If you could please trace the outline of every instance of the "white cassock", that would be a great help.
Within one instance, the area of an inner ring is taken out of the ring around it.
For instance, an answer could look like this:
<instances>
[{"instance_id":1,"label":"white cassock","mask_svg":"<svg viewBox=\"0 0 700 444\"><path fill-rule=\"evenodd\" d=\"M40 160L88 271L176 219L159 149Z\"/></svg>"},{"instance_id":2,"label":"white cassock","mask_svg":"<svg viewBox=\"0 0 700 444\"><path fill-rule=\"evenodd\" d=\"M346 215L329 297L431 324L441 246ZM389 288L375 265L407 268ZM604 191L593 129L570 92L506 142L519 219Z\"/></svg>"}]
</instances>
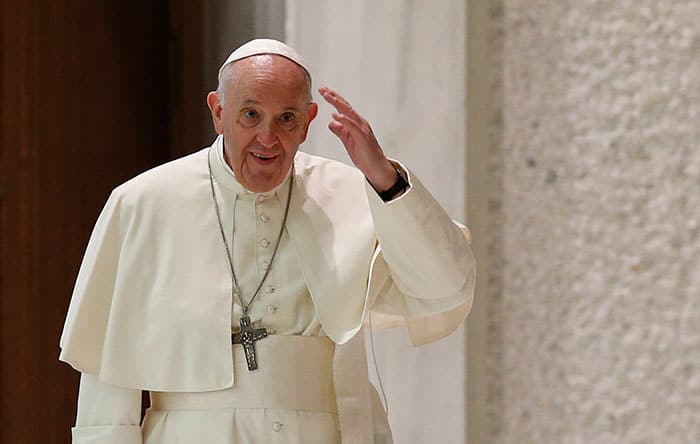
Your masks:
<instances>
[{"instance_id":1,"label":"white cassock","mask_svg":"<svg viewBox=\"0 0 700 444\"><path fill-rule=\"evenodd\" d=\"M74 443L345 443L392 442L384 412L368 379L362 327L371 309L373 326L405 324L416 346L444 337L461 323L471 307L476 270L467 229L453 222L420 182L405 169L410 188L396 200L383 202L358 170L337 162L297 152L291 174L278 188L262 195L248 192L239 184L223 158L223 144L220 136L211 147L153 169L114 189L92 233L77 280L61 340L61 359L82 372L76 427L72 429ZM282 220L290 179L293 183L289 214L276 257L260 293L250 307L249 315L256 327L265 326L271 335L256 343L259 370L248 372L240 344L231 347L232 326L239 326L240 304L232 298L230 275L210 189L209 161L228 243L233 239L233 265L247 303L269 264ZM151 407L140 425L141 390L151 391Z\"/></svg>"}]
</instances>

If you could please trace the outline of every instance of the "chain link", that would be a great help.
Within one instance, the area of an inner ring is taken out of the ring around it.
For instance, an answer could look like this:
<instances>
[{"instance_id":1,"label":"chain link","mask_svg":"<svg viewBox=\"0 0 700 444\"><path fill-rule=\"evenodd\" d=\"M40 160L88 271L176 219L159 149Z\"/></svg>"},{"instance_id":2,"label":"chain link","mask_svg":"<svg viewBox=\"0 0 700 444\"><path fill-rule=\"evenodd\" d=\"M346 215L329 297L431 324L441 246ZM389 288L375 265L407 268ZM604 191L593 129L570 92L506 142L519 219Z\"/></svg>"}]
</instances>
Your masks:
<instances>
[{"instance_id":1,"label":"chain link","mask_svg":"<svg viewBox=\"0 0 700 444\"><path fill-rule=\"evenodd\" d=\"M235 237L235 231L232 236L230 249L225 233L219 206L216 195L211 165L211 147L208 156L208 165L210 186L216 214L221 236L224 246L228 265L232 281L232 294L234 301L237 296L241 306L243 315L246 315L250 306L259 293L261 288L269 273L277 253L286 223L290 205L294 177L293 170L290 175L289 182L289 186L284 214L280 229L271 258L263 276L248 304L244 303L242 293L235 273L231 251L233 248L233 241Z\"/></svg>"}]
</instances>

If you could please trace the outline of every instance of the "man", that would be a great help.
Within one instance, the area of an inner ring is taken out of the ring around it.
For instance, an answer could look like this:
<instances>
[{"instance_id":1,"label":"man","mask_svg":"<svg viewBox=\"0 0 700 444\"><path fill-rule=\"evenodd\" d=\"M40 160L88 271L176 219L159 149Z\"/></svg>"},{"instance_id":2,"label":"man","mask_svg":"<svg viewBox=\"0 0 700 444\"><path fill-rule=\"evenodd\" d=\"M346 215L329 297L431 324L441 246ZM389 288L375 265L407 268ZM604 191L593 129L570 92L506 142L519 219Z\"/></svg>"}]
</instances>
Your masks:
<instances>
[{"instance_id":1,"label":"man","mask_svg":"<svg viewBox=\"0 0 700 444\"><path fill-rule=\"evenodd\" d=\"M357 334L366 320L380 324L405 323L415 344L427 343L451 333L469 312L474 284L474 261L469 248L468 230L453 223L418 180L403 166L386 158L366 121L338 94L325 86L318 91L336 110L328 127L340 139L357 169L297 151L319 109L311 100L311 75L295 50L274 40L254 40L233 51L219 72L219 88L206 97L218 137L212 146L144 173L114 189L94 229L78 277L61 342L61 358L82 373L74 443L349 443L392 442L385 414L368 379L363 337ZM140 426L141 390L150 390L152 406Z\"/></svg>"}]
</instances>

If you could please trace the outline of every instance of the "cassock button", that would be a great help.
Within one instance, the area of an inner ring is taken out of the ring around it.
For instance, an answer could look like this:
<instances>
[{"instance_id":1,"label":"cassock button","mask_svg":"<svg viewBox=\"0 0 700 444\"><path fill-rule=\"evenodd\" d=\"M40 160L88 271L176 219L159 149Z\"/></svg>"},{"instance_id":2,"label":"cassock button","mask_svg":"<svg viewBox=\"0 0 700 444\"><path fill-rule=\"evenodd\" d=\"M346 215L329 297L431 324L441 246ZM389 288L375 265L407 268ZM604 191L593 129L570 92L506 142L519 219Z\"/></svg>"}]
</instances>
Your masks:
<instances>
[{"instance_id":1,"label":"cassock button","mask_svg":"<svg viewBox=\"0 0 700 444\"><path fill-rule=\"evenodd\" d=\"M270 264L268 260L264 260L262 264L262 269L266 271L269 267Z\"/></svg>"},{"instance_id":2,"label":"cassock button","mask_svg":"<svg viewBox=\"0 0 700 444\"><path fill-rule=\"evenodd\" d=\"M265 292L269 294L271 294L275 292L275 287L271 285L267 285L265 288Z\"/></svg>"},{"instance_id":3,"label":"cassock button","mask_svg":"<svg viewBox=\"0 0 700 444\"><path fill-rule=\"evenodd\" d=\"M271 304L266 306L268 313L275 313L277 311L277 307L274 305Z\"/></svg>"},{"instance_id":4,"label":"cassock button","mask_svg":"<svg viewBox=\"0 0 700 444\"><path fill-rule=\"evenodd\" d=\"M267 215L263 214L261 214L260 217L261 222L263 223L267 223L269 221L269 217Z\"/></svg>"},{"instance_id":5,"label":"cassock button","mask_svg":"<svg viewBox=\"0 0 700 444\"><path fill-rule=\"evenodd\" d=\"M275 421L272 425L272 429L276 432L280 432L283 426L283 424L279 422Z\"/></svg>"},{"instance_id":6,"label":"cassock button","mask_svg":"<svg viewBox=\"0 0 700 444\"><path fill-rule=\"evenodd\" d=\"M262 239L260 243L263 248L268 248L270 244L270 243L267 239Z\"/></svg>"}]
</instances>

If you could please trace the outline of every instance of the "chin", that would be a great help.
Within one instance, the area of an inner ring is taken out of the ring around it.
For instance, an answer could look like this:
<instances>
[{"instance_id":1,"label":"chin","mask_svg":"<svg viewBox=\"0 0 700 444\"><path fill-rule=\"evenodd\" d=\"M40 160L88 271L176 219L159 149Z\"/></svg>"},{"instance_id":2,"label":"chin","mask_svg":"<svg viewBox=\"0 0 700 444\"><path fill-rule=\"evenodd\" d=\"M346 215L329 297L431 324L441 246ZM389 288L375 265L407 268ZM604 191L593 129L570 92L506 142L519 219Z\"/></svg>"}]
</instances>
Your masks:
<instances>
[{"instance_id":1,"label":"chin","mask_svg":"<svg viewBox=\"0 0 700 444\"><path fill-rule=\"evenodd\" d=\"M248 175L244 175L245 183L241 182L242 185L249 190L256 193L265 193L277 187L284 181L287 176L287 174L291 168L291 164L287 168L281 167L275 173L271 174L264 172L260 172Z\"/></svg>"},{"instance_id":2,"label":"chin","mask_svg":"<svg viewBox=\"0 0 700 444\"><path fill-rule=\"evenodd\" d=\"M262 193L267 192L275 188L282 182L284 177L276 177L274 178L256 179L248 180L243 185L251 191L257 193Z\"/></svg>"}]
</instances>

